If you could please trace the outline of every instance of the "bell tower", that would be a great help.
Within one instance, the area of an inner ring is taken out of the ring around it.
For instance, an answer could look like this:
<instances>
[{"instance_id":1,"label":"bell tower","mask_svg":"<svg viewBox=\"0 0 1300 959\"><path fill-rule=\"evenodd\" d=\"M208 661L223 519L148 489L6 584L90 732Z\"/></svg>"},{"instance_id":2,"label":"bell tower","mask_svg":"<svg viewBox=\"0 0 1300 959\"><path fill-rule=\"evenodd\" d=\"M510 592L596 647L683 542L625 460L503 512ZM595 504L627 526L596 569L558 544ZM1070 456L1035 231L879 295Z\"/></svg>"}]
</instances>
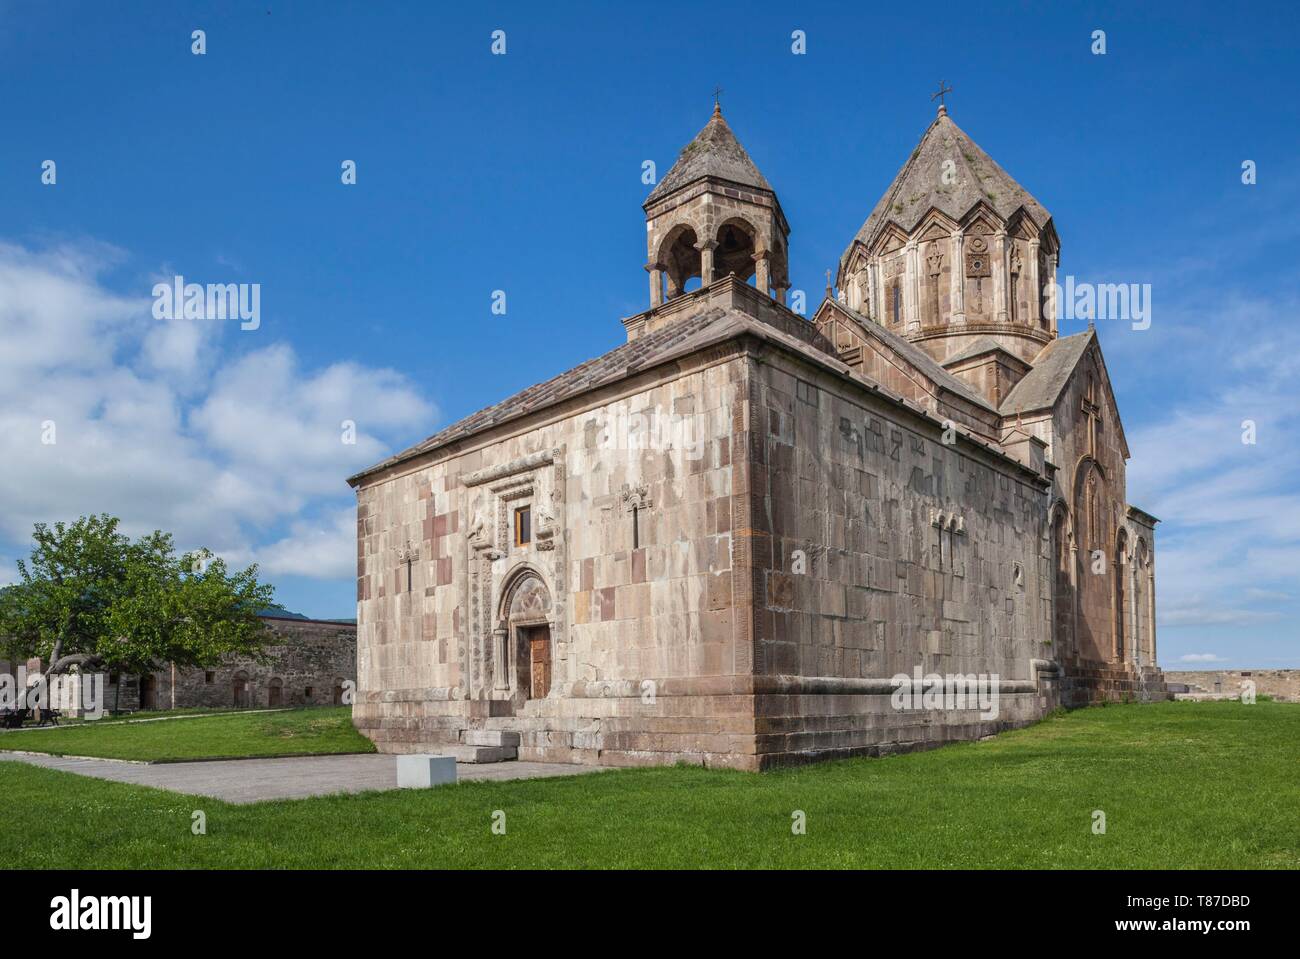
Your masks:
<instances>
[{"instance_id":1,"label":"bell tower","mask_svg":"<svg viewBox=\"0 0 1300 959\"><path fill-rule=\"evenodd\" d=\"M783 304L789 286L788 255L788 225L774 191L742 147L716 105L708 123L682 151L674 165L650 193L643 207L646 215L650 305L653 310L684 294L687 282L698 277L702 288L732 273Z\"/></svg>"}]
</instances>

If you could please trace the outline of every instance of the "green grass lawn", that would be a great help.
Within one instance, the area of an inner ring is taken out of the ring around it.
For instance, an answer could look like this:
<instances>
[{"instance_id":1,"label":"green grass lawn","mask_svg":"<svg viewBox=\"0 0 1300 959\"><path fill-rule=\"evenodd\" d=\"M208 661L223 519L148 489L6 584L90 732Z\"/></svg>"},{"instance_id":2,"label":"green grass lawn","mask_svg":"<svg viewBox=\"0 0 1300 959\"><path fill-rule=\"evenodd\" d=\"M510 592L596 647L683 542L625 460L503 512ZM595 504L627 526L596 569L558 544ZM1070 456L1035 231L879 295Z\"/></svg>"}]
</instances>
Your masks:
<instances>
[{"instance_id":1,"label":"green grass lawn","mask_svg":"<svg viewBox=\"0 0 1300 959\"><path fill-rule=\"evenodd\" d=\"M64 716L59 719L59 727L89 723L126 723L193 715L214 715L237 712L233 707L187 707L175 709L141 710L120 713L115 715L107 711L98 719ZM33 728L34 724L30 723L23 728Z\"/></svg>"},{"instance_id":2,"label":"green grass lawn","mask_svg":"<svg viewBox=\"0 0 1300 959\"><path fill-rule=\"evenodd\" d=\"M153 761L331 753L374 752L373 744L351 726L351 707L320 707L256 713L234 713L150 722L120 723L106 720L0 734L0 750L17 750L65 755Z\"/></svg>"},{"instance_id":3,"label":"green grass lawn","mask_svg":"<svg viewBox=\"0 0 1300 959\"><path fill-rule=\"evenodd\" d=\"M985 741L883 759L847 760L760 775L685 767L615 771L570 778L467 783L425 791L398 791L237 805L0 762L0 861L11 867L339 867L366 868L435 867L865 867L1300 868L1300 705L1225 702L1118 706L1082 710ZM191 835L191 813L206 812L207 835ZM794 810L806 813L807 835L791 834ZM1106 835L1092 834L1094 809L1107 816ZM506 814L506 835L490 831L495 809Z\"/></svg>"}]
</instances>

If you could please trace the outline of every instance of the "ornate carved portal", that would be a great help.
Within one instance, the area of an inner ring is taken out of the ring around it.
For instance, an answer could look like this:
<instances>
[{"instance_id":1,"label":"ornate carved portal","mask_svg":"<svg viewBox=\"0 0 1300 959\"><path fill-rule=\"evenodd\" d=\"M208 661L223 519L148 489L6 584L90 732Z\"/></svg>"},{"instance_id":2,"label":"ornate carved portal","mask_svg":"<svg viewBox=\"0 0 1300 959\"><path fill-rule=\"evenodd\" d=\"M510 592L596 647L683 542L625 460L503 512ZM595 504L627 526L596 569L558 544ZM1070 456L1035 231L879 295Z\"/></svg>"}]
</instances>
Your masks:
<instances>
[{"instance_id":1,"label":"ornate carved portal","mask_svg":"<svg viewBox=\"0 0 1300 959\"><path fill-rule=\"evenodd\" d=\"M465 647L461 651L467 697L474 699L525 699L549 692L555 658L563 662L566 626L564 566L563 513L565 481L562 450L548 450L468 475L463 479L471 505L467 547L468 624ZM522 546L514 543L511 519L515 507L531 506L533 518L532 543ZM535 645L543 667L534 667L533 649ZM534 680L543 673L545 681L540 687ZM552 642L560 644L553 653Z\"/></svg>"}]
</instances>

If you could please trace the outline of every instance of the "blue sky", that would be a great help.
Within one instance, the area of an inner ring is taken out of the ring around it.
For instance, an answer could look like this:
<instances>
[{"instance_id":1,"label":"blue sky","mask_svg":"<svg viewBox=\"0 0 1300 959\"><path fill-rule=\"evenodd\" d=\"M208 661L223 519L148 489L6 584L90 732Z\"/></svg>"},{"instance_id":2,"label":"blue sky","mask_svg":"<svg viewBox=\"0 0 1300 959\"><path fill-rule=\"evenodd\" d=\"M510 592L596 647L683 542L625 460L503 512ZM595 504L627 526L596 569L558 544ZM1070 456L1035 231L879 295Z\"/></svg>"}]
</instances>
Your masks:
<instances>
[{"instance_id":1,"label":"blue sky","mask_svg":"<svg viewBox=\"0 0 1300 959\"><path fill-rule=\"evenodd\" d=\"M729 122L778 193L790 221L793 284L814 294L934 115L929 93L946 78L951 116L1053 213L1063 244L1061 273L1099 282L1152 283L1153 325L1098 324L1132 450L1129 499L1160 517L1157 591L1162 665L1300 665L1295 621L1300 563L1300 449L1290 422L1300 364L1295 243L1299 229L1297 31L1287 5L939 4L867 7L810 3L481 4L466 12L431 3L0 3L0 582L11 576L32 522L108 509L137 531L160 525L239 560L261 561L286 605L320 617L354 614L348 474L466 414L620 343L620 318L646 306L642 162L655 160L661 175L708 117L716 84ZM163 326L150 317L152 283L179 273L196 282L260 283L262 323L254 332L229 322ZM340 420L357 421L357 445L339 443ZM42 446L35 423L55 422L59 441ZM357 161L357 185L340 184L341 161ZM506 31L507 55L490 55L490 33ZM506 317L488 310L495 289L508 293ZM1241 421L1256 420L1258 443L1241 444ZM190 53L192 30L206 30L207 54ZM1242 161L1256 161L1258 184L1241 184ZM57 162L57 184L41 185L41 163ZM791 54L791 31L806 32L807 54ZM1096 29L1106 31L1106 55L1090 52Z\"/></svg>"}]
</instances>

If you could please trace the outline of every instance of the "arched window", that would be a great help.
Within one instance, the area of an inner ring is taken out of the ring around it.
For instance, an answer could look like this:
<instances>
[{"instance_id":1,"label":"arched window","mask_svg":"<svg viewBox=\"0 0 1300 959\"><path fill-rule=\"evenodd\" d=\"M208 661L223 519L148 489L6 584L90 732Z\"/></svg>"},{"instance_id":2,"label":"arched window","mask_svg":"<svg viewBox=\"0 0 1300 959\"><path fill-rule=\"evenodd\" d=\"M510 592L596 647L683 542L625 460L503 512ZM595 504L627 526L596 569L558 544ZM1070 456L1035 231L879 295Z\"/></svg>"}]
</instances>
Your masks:
<instances>
[{"instance_id":1,"label":"arched window","mask_svg":"<svg viewBox=\"0 0 1300 959\"><path fill-rule=\"evenodd\" d=\"M1117 537L1114 559L1113 577L1114 581L1114 615L1115 655L1118 662L1125 662L1126 656L1127 592L1125 588L1125 581L1128 570L1125 554L1127 545L1127 534L1122 529Z\"/></svg>"}]
</instances>

